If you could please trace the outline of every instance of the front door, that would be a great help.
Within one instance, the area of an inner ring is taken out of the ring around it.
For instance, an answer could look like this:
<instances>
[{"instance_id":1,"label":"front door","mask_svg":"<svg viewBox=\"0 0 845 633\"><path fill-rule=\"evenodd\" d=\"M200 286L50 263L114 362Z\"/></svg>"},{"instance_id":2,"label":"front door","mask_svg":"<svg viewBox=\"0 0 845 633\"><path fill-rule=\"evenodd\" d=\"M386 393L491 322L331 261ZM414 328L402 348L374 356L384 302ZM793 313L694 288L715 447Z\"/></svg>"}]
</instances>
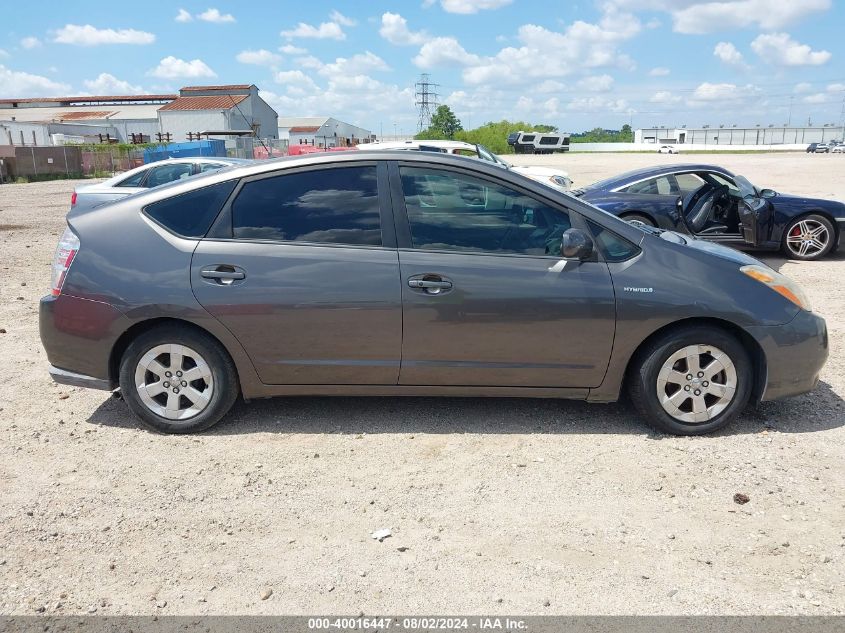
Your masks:
<instances>
[{"instance_id":1,"label":"front door","mask_svg":"<svg viewBox=\"0 0 845 633\"><path fill-rule=\"evenodd\" d=\"M385 165L344 163L335 167L286 171L247 179L223 212L224 234L202 240L193 255L191 275L192 287L199 302L237 337L251 358L262 381L268 384L352 384L395 385L398 378L401 348L402 322L398 259L391 219L388 196L379 195L387 190Z\"/></svg>"},{"instance_id":2,"label":"front door","mask_svg":"<svg viewBox=\"0 0 845 633\"><path fill-rule=\"evenodd\" d=\"M561 234L581 219L574 214L541 201L521 192L466 171L405 165L398 168L402 194L396 199L403 305L403 341L400 385L561 387L586 388L601 384L611 351L615 329L615 298L607 265L599 261L577 262L560 259Z\"/></svg>"}]
</instances>

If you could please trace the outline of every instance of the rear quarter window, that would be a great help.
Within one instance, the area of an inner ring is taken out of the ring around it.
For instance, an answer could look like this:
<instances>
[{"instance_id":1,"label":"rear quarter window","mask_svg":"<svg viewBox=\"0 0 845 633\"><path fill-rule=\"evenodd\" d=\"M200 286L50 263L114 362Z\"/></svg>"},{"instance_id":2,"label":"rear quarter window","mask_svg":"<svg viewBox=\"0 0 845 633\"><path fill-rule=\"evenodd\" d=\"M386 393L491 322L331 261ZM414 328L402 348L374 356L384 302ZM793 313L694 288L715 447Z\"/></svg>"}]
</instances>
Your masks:
<instances>
[{"instance_id":1,"label":"rear quarter window","mask_svg":"<svg viewBox=\"0 0 845 633\"><path fill-rule=\"evenodd\" d=\"M199 189L153 203L144 208L144 213L152 219L170 231L184 237L199 238L205 235L227 199L236 185L238 181L228 181Z\"/></svg>"}]
</instances>

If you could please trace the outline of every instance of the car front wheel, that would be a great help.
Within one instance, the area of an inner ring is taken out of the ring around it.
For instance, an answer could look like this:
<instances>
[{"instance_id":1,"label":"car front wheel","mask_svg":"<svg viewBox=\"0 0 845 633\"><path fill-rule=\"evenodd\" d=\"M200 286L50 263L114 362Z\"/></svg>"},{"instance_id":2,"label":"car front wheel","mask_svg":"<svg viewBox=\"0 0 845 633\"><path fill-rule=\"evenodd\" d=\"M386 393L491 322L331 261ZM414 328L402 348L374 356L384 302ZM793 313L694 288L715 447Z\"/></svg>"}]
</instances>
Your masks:
<instances>
[{"instance_id":1,"label":"car front wheel","mask_svg":"<svg viewBox=\"0 0 845 633\"><path fill-rule=\"evenodd\" d=\"M239 392L236 369L225 350L210 336L187 326L166 326L147 331L139 336L128 346L121 360L119 379L122 394L132 412L147 426L159 432L180 434L204 430L214 425L230 410Z\"/></svg>"},{"instance_id":2,"label":"car front wheel","mask_svg":"<svg viewBox=\"0 0 845 633\"><path fill-rule=\"evenodd\" d=\"M637 355L628 377L628 390L633 404L652 426L663 432L680 435L702 435L724 427L743 410L750 397L753 373L748 353L737 339L723 330L707 326L692 326L669 331L652 342Z\"/></svg>"},{"instance_id":3,"label":"car front wheel","mask_svg":"<svg viewBox=\"0 0 845 633\"><path fill-rule=\"evenodd\" d=\"M787 257L800 260L815 260L823 257L831 251L835 242L835 230L832 224L826 217L815 214L793 219L787 227L784 233L782 249Z\"/></svg>"}]
</instances>

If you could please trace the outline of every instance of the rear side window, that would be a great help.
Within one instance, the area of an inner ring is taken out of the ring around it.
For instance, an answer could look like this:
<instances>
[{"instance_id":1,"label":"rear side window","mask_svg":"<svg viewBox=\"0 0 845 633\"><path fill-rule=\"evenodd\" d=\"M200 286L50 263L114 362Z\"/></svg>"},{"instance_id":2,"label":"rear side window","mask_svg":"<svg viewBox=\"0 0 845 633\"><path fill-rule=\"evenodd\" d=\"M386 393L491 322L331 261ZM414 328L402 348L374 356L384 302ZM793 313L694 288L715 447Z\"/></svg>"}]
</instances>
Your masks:
<instances>
[{"instance_id":1,"label":"rear side window","mask_svg":"<svg viewBox=\"0 0 845 633\"><path fill-rule=\"evenodd\" d=\"M147 187L151 188L179 180L185 179L191 176L193 172L193 163L177 163L159 166L152 168L146 182Z\"/></svg>"},{"instance_id":2,"label":"rear side window","mask_svg":"<svg viewBox=\"0 0 845 633\"><path fill-rule=\"evenodd\" d=\"M197 238L204 236L237 183L237 181L228 181L193 191L148 205L144 210L147 215L169 230L181 236Z\"/></svg>"},{"instance_id":3,"label":"rear side window","mask_svg":"<svg viewBox=\"0 0 845 633\"><path fill-rule=\"evenodd\" d=\"M144 178L147 174L149 170L145 169L119 182L116 186L121 187L140 187L142 182Z\"/></svg>"},{"instance_id":4,"label":"rear side window","mask_svg":"<svg viewBox=\"0 0 845 633\"><path fill-rule=\"evenodd\" d=\"M244 184L232 206L233 234L234 238L356 245L381 246L382 242L376 170L376 166L354 166L314 170L266 178Z\"/></svg>"},{"instance_id":5,"label":"rear side window","mask_svg":"<svg viewBox=\"0 0 845 633\"><path fill-rule=\"evenodd\" d=\"M204 173L218 170L223 168L227 166L227 165L219 163L199 163L199 173Z\"/></svg>"},{"instance_id":6,"label":"rear side window","mask_svg":"<svg viewBox=\"0 0 845 633\"><path fill-rule=\"evenodd\" d=\"M673 185L668 176L661 176L633 184L622 190L625 193L660 195L669 195L677 192L677 187Z\"/></svg>"}]
</instances>

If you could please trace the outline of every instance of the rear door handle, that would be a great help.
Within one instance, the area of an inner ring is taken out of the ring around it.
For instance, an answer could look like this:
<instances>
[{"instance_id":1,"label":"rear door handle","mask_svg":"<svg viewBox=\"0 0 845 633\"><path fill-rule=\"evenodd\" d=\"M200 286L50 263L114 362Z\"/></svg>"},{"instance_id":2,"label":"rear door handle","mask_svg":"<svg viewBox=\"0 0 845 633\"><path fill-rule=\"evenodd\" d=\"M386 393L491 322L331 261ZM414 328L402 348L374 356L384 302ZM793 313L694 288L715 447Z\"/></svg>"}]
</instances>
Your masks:
<instances>
[{"instance_id":1,"label":"rear door handle","mask_svg":"<svg viewBox=\"0 0 845 633\"><path fill-rule=\"evenodd\" d=\"M408 279L408 285L413 288L430 289L440 289L438 290L450 289L453 287L452 282L440 280L441 281L418 279Z\"/></svg>"}]
</instances>

